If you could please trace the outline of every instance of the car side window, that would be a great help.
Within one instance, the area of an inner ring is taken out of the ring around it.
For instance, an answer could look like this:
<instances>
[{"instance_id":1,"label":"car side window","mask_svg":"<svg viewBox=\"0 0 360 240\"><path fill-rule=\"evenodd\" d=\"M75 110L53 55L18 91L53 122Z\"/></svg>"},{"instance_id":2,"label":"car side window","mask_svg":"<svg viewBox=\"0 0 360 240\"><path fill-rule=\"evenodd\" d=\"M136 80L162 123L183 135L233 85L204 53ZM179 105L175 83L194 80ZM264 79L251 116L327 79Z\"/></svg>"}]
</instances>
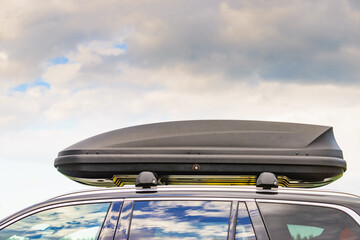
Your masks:
<instances>
[{"instance_id":1,"label":"car side window","mask_svg":"<svg viewBox=\"0 0 360 240\"><path fill-rule=\"evenodd\" d=\"M162 201L136 201L134 204L133 216L131 222L129 236L129 240L140 239L223 239L227 239L230 214L231 202L219 201Z\"/></svg>"},{"instance_id":2,"label":"car side window","mask_svg":"<svg viewBox=\"0 0 360 240\"><path fill-rule=\"evenodd\" d=\"M95 204L88 204L67 206L55 208L37 213L24 218L8 226L0 231L0 239L5 240L29 240L33 239L62 240L93 240L97 239L102 225L109 208L110 203L99 203Z\"/></svg>"},{"instance_id":3,"label":"car side window","mask_svg":"<svg viewBox=\"0 0 360 240\"><path fill-rule=\"evenodd\" d=\"M336 209L326 207L291 204L269 203L258 203L258 205L271 239L288 240L313 240L317 239L336 240L360 240L360 226L348 215L344 212Z\"/></svg>"}]
</instances>

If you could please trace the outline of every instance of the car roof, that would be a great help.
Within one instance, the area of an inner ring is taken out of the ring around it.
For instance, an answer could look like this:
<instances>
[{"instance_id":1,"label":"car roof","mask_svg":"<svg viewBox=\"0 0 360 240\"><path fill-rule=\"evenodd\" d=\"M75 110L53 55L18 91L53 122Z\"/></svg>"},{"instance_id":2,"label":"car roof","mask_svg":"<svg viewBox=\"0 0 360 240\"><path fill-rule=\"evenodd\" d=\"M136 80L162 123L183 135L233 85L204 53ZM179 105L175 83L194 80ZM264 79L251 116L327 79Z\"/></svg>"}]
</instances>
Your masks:
<instances>
[{"instance_id":1,"label":"car roof","mask_svg":"<svg viewBox=\"0 0 360 240\"><path fill-rule=\"evenodd\" d=\"M16 213L0 223L2 224L9 221L27 212L52 205L58 205L75 202L84 202L89 203L93 202L116 201L124 199L129 199L133 200L140 199L156 200L173 199L203 199L236 200L269 200L282 202L286 201L308 203L317 203L338 205L347 207L353 210L360 215L360 197L356 195L332 191L289 188L283 188L267 190L246 186L192 186L158 186L155 188L147 189L137 188L130 186L119 188L102 188L79 191L62 195L56 197L35 205Z\"/></svg>"}]
</instances>

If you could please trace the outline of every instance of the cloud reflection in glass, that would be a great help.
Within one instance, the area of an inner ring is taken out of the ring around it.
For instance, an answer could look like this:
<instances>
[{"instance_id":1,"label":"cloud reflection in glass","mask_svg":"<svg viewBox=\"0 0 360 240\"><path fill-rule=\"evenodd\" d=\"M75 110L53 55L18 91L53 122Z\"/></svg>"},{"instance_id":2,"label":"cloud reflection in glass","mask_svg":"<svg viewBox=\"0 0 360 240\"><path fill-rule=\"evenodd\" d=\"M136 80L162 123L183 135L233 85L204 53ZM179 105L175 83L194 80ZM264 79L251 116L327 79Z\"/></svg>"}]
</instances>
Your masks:
<instances>
[{"instance_id":1,"label":"cloud reflection in glass","mask_svg":"<svg viewBox=\"0 0 360 240\"><path fill-rule=\"evenodd\" d=\"M151 239L155 240L166 239L226 239L228 230L229 219L231 202L211 201L139 201L135 202L133 216L130 229L130 240L139 239Z\"/></svg>"},{"instance_id":2,"label":"cloud reflection in glass","mask_svg":"<svg viewBox=\"0 0 360 240\"><path fill-rule=\"evenodd\" d=\"M93 240L97 239L98 234L108 210L110 203L101 203L97 204L76 205L56 208L40 212L20 220L9 226L1 230L0 231L0 239L13 240L44 239L53 240L57 239L64 240L75 240L79 239L84 240Z\"/></svg>"}]
</instances>

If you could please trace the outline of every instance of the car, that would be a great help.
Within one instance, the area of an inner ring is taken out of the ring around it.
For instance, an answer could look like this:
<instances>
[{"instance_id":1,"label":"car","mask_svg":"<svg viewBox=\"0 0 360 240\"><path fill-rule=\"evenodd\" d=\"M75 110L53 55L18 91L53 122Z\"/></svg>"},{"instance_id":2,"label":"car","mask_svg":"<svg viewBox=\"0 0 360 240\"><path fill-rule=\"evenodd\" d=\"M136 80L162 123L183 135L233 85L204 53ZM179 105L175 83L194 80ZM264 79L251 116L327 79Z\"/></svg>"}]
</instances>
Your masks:
<instances>
[{"instance_id":1,"label":"car","mask_svg":"<svg viewBox=\"0 0 360 240\"><path fill-rule=\"evenodd\" d=\"M346 170L346 164L341 151L335 140L332 127L303 124L231 120L194 120L149 124L126 128L98 135L75 144L60 152L54 163L59 172L77 182L102 188L65 194L35 205L16 213L0 222L0 239L16 240L21 239L59 239L63 240L88 239L219 239L280 239L301 240L318 239L355 240L360 239L360 196L345 193L310 189L328 184L340 178Z\"/></svg>"}]
</instances>

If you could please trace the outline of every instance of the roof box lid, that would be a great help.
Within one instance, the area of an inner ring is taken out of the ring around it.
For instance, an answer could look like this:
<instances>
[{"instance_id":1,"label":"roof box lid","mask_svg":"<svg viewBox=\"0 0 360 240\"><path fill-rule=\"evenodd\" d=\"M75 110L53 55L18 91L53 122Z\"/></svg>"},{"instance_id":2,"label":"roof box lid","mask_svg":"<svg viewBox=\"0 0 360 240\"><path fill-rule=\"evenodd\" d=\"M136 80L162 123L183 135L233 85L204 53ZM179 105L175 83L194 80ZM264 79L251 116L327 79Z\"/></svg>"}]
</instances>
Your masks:
<instances>
[{"instance_id":1,"label":"roof box lid","mask_svg":"<svg viewBox=\"0 0 360 240\"><path fill-rule=\"evenodd\" d=\"M346 169L346 163L343 159L342 151L337 144L334 137L332 127L290 123L230 120L197 120L193 121L164 122L125 128L105 133L89 138L73 145L60 152L55 161L55 166L59 171L75 181L92 185L109 186L113 185L114 176L121 176L121 182L126 184L134 182L138 173L145 171L151 171L156 173L164 184L196 184L205 179L207 183L220 184L236 184L233 179L238 179L239 184L256 182L256 177L262 172L272 172L285 180L279 181L279 185L295 187L310 187L321 186L339 178Z\"/></svg>"}]
</instances>

